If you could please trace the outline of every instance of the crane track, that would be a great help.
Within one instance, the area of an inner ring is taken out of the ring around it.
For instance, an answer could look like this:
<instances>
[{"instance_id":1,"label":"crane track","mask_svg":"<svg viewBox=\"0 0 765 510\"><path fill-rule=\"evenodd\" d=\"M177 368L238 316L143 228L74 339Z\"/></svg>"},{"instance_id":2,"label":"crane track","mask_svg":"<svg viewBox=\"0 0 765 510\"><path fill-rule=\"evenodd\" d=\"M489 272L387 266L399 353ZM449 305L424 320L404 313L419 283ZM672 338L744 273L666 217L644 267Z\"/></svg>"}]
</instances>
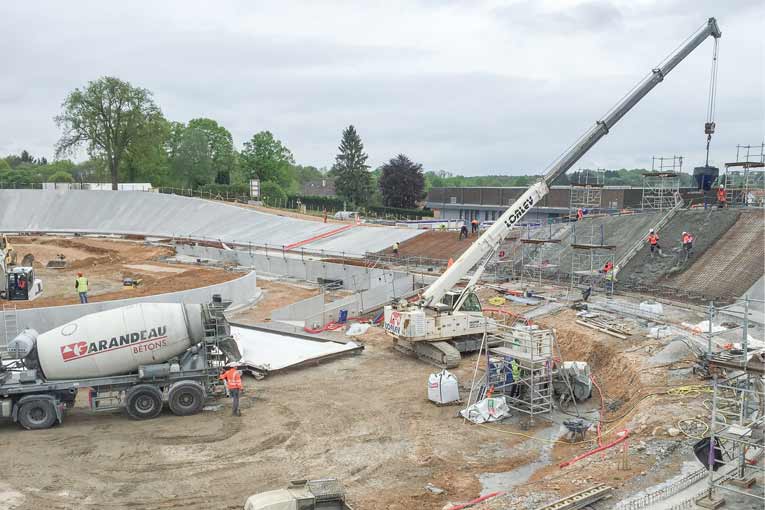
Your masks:
<instances>
[{"instance_id":1,"label":"crane track","mask_svg":"<svg viewBox=\"0 0 765 510\"><path fill-rule=\"evenodd\" d=\"M413 343L399 339L394 341L394 349L410 356L414 356L421 360L439 368L445 369L454 368L458 366L461 360L460 352L448 342L424 342L424 341Z\"/></svg>"}]
</instances>

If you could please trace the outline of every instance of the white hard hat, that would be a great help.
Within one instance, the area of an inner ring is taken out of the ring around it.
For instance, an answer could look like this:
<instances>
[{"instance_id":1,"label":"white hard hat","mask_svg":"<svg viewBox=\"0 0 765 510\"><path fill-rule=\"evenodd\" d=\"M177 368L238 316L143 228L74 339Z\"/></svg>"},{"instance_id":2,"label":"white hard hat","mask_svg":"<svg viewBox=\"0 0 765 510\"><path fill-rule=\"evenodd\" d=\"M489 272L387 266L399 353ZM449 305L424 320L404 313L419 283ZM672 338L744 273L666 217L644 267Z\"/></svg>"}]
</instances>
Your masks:
<instances>
[{"instance_id":1,"label":"white hard hat","mask_svg":"<svg viewBox=\"0 0 765 510\"><path fill-rule=\"evenodd\" d=\"M688 233L685 231L682 232L683 236L684 235Z\"/></svg>"},{"instance_id":2,"label":"white hard hat","mask_svg":"<svg viewBox=\"0 0 765 510\"><path fill-rule=\"evenodd\" d=\"M654 229L650 229L649 232L649 233L653 233L654 231Z\"/></svg>"}]
</instances>

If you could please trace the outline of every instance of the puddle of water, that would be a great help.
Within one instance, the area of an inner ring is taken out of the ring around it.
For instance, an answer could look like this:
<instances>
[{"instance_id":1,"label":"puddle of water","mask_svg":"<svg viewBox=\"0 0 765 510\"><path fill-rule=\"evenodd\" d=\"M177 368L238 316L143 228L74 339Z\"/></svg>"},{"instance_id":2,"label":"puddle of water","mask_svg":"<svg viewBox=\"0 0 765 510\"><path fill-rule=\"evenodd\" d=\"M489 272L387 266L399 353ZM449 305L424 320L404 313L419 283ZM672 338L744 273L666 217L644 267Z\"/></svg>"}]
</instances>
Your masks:
<instances>
[{"instance_id":1,"label":"puddle of water","mask_svg":"<svg viewBox=\"0 0 765 510\"><path fill-rule=\"evenodd\" d=\"M485 495L492 492L501 491L508 491L528 481L531 476L538 470L548 465L550 461L550 453L553 443L541 442L530 439L522 443L513 447L514 450L526 450L531 448L538 449L540 453L538 459L530 463L522 465L509 471L494 473L486 473L479 475L479 481L481 484L481 495ZM547 440L554 440L560 438L561 432L559 425L555 425L541 430L535 433L534 437Z\"/></svg>"}]
</instances>

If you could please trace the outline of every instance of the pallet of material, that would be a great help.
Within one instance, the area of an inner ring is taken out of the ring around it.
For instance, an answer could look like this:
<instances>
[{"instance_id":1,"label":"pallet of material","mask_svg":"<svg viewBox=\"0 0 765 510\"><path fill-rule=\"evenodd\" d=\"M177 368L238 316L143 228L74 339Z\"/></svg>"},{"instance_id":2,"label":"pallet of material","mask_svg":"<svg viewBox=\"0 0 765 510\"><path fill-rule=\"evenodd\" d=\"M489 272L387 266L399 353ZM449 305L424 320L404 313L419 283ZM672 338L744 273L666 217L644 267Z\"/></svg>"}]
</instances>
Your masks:
<instances>
[{"instance_id":1,"label":"pallet of material","mask_svg":"<svg viewBox=\"0 0 765 510\"><path fill-rule=\"evenodd\" d=\"M596 316L592 315L590 316L583 316L575 321L576 323L592 329L597 330L623 340L627 338L631 333L627 328L621 325L610 322Z\"/></svg>"}]
</instances>

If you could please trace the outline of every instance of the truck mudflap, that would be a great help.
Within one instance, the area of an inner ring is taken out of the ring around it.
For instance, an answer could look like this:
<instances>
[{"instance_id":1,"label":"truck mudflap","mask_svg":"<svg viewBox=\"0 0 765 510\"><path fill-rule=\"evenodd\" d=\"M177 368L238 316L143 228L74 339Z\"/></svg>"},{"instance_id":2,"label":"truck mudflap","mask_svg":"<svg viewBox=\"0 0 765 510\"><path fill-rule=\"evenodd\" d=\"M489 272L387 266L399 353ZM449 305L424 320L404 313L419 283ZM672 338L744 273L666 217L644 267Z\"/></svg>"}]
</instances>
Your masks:
<instances>
[{"instance_id":1,"label":"truck mudflap","mask_svg":"<svg viewBox=\"0 0 765 510\"><path fill-rule=\"evenodd\" d=\"M41 400L49 401L52 405L56 414L56 421L59 423L63 423L64 410L65 404L53 396L52 395L38 394L34 394L30 395L26 395L15 402L12 413L12 420L14 423L18 422L18 411L23 404L30 401Z\"/></svg>"}]
</instances>

